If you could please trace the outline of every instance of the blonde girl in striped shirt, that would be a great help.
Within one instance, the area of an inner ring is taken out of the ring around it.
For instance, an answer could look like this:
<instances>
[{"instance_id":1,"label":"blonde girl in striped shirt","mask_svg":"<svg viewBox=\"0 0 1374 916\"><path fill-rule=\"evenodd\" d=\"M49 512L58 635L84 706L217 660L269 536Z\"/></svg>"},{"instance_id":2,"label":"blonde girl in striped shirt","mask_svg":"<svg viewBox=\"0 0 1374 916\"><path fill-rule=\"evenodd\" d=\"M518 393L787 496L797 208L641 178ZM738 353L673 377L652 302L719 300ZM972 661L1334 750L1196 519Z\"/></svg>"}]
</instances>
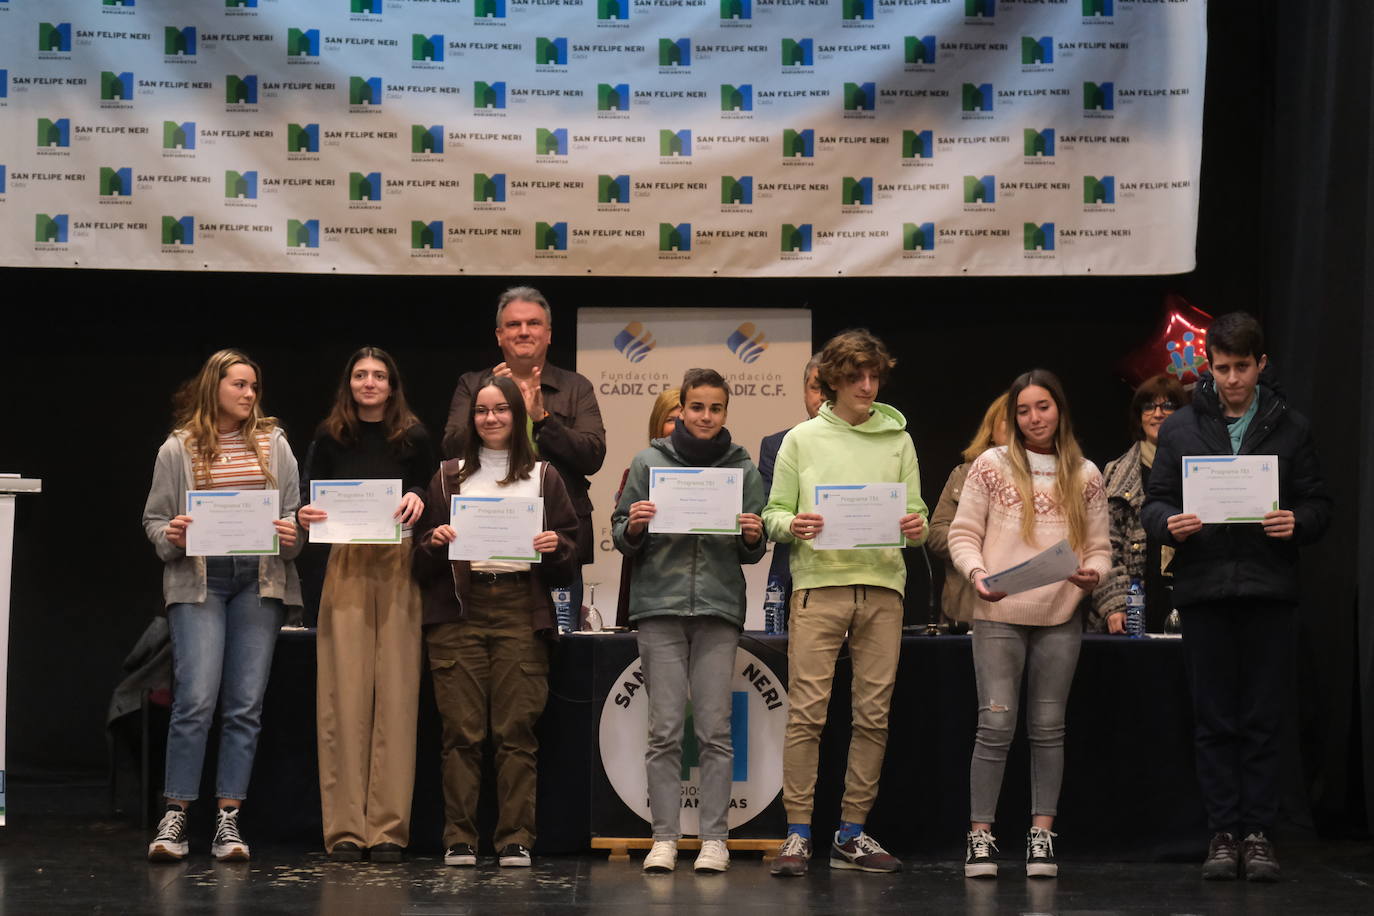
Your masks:
<instances>
[{"instance_id":1,"label":"blonde girl in striped shirt","mask_svg":"<svg viewBox=\"0 0 1374 916\"><path fill-rule=\"evenodd\" d=\"M250 855L237 818L247 790L260 729L260 714L277 635L289 606L302 604L292 560L301 547L294 516L299 503L298 472L294 457L278 422L261 411L261 369L237 350L220 350L178 391L173 429L159 451L143 519L146 534L164 563L163 588L173 656L173 702L168 734L165 788L167 807L147 854L151 861L179 861L187 855L186 808L198 797L208 733L217 705L222 719L216 780L217 814L211 854L222 860L244 860ZM261 490L278 489L280 517L272 522L281 547L278 556L187 557L186 534L195 519L186 512L186 492L193 489Z\"/></svg>"}]
</instances>

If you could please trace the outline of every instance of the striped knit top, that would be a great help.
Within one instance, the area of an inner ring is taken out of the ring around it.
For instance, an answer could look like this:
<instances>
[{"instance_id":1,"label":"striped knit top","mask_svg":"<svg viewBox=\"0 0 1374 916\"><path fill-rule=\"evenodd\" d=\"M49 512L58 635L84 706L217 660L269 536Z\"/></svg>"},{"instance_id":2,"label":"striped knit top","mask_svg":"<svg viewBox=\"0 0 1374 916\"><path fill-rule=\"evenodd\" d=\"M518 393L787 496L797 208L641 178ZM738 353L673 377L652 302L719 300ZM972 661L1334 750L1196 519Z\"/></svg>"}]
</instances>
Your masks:
<instances>
[{"instance_id":1,"label":"striped knit top","mask_svg":"<svg viewBox=\"0 0 1374 916\"><path fill-rule=\"evenodd\" d=\"M199 487L206 489L256 490L266 488L266 477L257 457L249 446L241 430L236 428L233 432L219 434L218 441L219 454L209 466L209 482L205 482L205 468L198 454L195 458L195 478ZM270 452L271 431L262 431L256 435L258 447L265 460Z\"/></svg>"},{"instance_id":2,"label":"striped knit top","mask_svg":"<svg viewBox=\"0 0 1374 916\"><path fill-rule=\"evenodd\" d=\"M981 568L992 574L1019 564L1068 537L1068 522L1054 494L1058 456L1028 453L1032 473L1034 525L1032 543L1027 543L1021 532L1021 517L1026 508L1016 486L1005 446L989 449L972 462L948 537L950 557L959 574L966 578L972 570ZM1085 593L1066 580L991 602L974 599L973 617L1007 623L1044 626L1068 622ZM1081 475L1086 512L1085 542L1079 552L1079 566L1096 570L1105 579L1111 567L1107 505L1101 472L1085 458Z\"/></svg>"}]
</instances>

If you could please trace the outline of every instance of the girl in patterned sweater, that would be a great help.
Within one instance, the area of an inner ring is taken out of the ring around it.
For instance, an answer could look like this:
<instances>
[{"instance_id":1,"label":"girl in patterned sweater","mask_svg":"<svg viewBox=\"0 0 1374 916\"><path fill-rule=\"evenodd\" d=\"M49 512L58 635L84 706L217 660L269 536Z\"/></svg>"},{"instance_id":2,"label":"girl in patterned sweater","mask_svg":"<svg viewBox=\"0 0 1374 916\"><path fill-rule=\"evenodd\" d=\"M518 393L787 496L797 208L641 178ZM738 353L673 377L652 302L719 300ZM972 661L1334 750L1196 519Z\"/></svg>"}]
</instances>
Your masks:
<instances>
[{"instance_id":1,"label":"girl in patterned sweater","mask_svg":"<svg viewBox=\"0 0 1374 916\"><path fill-rule=\"evenodd\" d=\"M1008 749L1014 735L1023 669L1029 672L1028 736L1032 750L1032 824L1027 837L1027 876L1056 877L1052 829L1062 777L1066 705L1083 631L1075 611L1083 593L1091 591L1111 568L1107 508L1100 471L1084 458L1073 432L1061 382L1050 372L1037 369L1017 377L1008 393L1010 444L987 450L972 463L949 537L949 551L956 570L972 582L980 598L974 611L973 652L979 701L977 737L971 763L971 824L967 839L966 877L995 877L994 838L991 834ZM990 571L1001 571L1028 559L1065 538L1080 561L1077 570L1063 581L1012 595L988 590L984 583Z\"/></svg>"}]
</instances>

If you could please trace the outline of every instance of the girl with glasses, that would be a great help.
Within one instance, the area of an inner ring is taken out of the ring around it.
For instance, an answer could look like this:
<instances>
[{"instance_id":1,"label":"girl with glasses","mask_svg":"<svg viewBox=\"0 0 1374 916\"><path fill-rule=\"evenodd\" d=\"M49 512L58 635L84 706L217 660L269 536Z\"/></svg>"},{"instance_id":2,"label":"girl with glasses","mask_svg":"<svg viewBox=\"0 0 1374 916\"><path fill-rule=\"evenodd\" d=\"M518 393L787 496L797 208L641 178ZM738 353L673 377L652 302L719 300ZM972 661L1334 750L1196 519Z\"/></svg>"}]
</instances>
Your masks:
<instances>
[{"instance_id":1,"label":"girl with glasses","mask_svg":"<svg viewBox=\"0 0 1374 916\"><path fill-rule=\"evenodd\" d=\"M538 461L528 433L525 399L512 378L487 375L477 383L468 405L462 457L443 462L429 486L413 557L413 569L422 589L425 638L437 704L442 720L442 775L445 803L444 864L473 867L477 859L477 816L485 740L490 736L495 758L498 818L493 839L500 867L529 867L536 834L535 810L538 740L534 729L548 698L549 637L556 631L550 588L567 581L576 561L577 516L562 477L547 461ZM475 497L543 497L543 528L530 543L540 562L493 558L485 561L449 560L447 546L459 536L450 512L452 495Z\"/></svg>"}]
</instances>

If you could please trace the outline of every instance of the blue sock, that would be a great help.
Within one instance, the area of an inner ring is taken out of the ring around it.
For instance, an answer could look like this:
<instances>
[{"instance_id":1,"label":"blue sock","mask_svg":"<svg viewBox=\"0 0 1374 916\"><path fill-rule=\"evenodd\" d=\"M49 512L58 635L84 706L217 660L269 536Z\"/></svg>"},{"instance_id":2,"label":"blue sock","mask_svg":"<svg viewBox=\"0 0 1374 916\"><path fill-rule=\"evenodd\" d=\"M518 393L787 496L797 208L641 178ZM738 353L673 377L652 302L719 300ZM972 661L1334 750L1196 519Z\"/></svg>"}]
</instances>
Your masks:
<instances>
[{"instance_id":1,"label":"blue sock","mask_svg":"<svg viewBox=\"0 0 1374 916\"><path fill-rule=\"evenodd\" d=\"M787 831L790 835L794 833L800 835L803 839L811 840L810 824L796 824L790 823L787 827Z\"/></svg>"},{"instance_id":2,"label":"blue sock","mask_svg":"<svg viewBox=\"0 0 1374 916\"><path fill-rule=\"evenodd\" d=\"M863 825L860 823L842 821L839 826L836 842L841 845L845 844L859 835L863 829Z\"/></svg>"}]
</instances>

